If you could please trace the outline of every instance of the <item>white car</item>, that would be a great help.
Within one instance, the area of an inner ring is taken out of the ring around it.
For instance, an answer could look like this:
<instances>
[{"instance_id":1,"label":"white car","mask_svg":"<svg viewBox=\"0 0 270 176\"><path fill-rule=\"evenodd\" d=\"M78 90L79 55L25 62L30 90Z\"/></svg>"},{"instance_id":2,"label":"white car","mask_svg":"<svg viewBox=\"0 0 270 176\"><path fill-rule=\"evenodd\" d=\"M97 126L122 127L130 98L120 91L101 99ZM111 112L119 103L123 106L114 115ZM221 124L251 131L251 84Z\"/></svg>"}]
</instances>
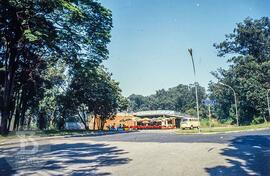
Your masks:
<instances>
[{"instance_id":1,"label":"white car","mask_svg":"<svg viewBox=\"0 0 270 176\"><path fill-rule=\"evenodd\" d=\"M181 124L180 125L181 129L187 129L187 128L191 129L195 128L199 128L199 122L198 118L192 118L186 117L181 120Z\"/></svg>"}]
</instances>

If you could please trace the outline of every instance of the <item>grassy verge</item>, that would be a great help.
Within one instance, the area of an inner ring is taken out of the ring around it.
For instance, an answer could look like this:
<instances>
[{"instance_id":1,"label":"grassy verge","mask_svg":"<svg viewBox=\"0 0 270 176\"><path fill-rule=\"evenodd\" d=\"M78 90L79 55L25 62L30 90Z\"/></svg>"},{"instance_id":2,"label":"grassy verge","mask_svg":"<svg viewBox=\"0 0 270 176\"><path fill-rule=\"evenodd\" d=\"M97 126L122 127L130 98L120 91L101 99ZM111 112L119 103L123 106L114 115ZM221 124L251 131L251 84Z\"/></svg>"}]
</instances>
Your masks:
<instances>
[{"instance_id":1,"label":"grassy verge","mask_svg":"<svg viewBox=\"0 0 270 176\"><path fill-rule=\"evenodd\" d=\"M216 133L231 132L240 131L253 130L265 128L270 128L270 122L261 124L256 125L242 126L237 127L237 126L220 127L216 127L208 128L210 127L200 129L201 133ZM199 131L198 129L188 130L182 130L182 129L175 132L178 134L194 134L199 133Z\"/></svg>"},{"instance_id":2,"label":"grassy verge","mask_svg":"<svg viewBox=\"0 0 270 176\"><path fill-rule=\"evenodd\" d=\"M4 141L5 139L6 141L6 137L4 137L0 135L0 143Z\"/></svg>"},{"instance_id":3,"label":"grassy verge","mask_svg":"<svg viewBox=\"0 0 270 176\"><path fill-rule=\"evenodd\" d=\"M4 136L0 135L0 144L3 142L13 139L18 138L16 136L12 135Z\"/></svg>"},{"instance_id":4,"label":"grassy verge","mask_svg":"<svg viewBox=\"0 0 270 176\"><path fill-rule=\"evenodd\" d=\"M40 131L36 132L36 135L41 136L59 136L72 135L85 134L89 134L94 133L99 131L85 130L60 130L62 131L58 130L47 130L45 131Z\"/></svg>"}]
</instances>

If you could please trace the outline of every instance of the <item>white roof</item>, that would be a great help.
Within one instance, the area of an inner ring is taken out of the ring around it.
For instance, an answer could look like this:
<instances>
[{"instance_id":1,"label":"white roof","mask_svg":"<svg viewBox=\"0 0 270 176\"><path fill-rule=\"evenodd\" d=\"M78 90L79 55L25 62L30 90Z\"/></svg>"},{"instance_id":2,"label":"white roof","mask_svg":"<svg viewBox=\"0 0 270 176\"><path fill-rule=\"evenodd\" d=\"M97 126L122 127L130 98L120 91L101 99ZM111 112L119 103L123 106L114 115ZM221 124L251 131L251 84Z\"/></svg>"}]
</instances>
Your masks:
<instances>
[{"instance_id":1,"label":"white roof","mask_svg":"<svg viewBox=\"0 0 270 176\"><path fill-rule=\"evenodd\" d=\"M137 117L143 116L147 116L145 117L150 116L169 116L182 117L180 113L181 112L178 112L170 110L153 110L149 111L140 111L132 114L135 116L139 116Z\"/></svg>"}]
</instances>

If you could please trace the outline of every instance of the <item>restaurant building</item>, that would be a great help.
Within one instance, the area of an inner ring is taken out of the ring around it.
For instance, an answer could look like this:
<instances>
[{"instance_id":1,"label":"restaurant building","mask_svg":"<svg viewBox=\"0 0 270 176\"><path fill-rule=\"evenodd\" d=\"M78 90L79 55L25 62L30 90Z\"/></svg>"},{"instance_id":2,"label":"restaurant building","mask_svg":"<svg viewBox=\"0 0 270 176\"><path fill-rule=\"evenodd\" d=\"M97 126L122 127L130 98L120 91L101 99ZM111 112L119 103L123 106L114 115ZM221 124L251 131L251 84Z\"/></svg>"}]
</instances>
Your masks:
<instances>
[{"instance_id":1,"label":"restaurant building","mask_svg":"<svg viewBox=\"0 0 270 176\"><path fill-rule=\"evenodd\" d=\"M113 117L109 118L106 122L104 126L104 129L109 129L114 128L125 127L139 129L168 129L179 128L180 126L180 121L183 116L181 116L179 112L172 111L168 110L154 110L150 111L142 111L134 113L118 113ZM97 122L97 118L96 121L94 122Z\"/></svg>"}]
</instances>

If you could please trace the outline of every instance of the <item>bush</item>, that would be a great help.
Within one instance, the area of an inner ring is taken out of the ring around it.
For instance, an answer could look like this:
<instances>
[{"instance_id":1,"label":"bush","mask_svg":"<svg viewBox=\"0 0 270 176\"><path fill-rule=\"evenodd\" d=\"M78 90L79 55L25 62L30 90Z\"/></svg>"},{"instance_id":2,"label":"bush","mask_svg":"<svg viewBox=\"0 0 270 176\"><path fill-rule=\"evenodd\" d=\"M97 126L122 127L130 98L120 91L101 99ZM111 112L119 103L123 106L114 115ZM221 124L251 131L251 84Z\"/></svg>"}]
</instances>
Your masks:
<instances>
[{"instance_id":1,"label":"bush","mask_svg":"<svg viewBox=\"0 0 270 176\"><path fill-rule=\"evenodd\" d=\"M205 119L201 119L200 122L200 126L203 127L209 127L209 120L204 118Z\"/></svg>"},{"instance_id":2,"label":"bush","mask_svg":"<svg viewBox=\"0 0 270 176\"><path fill-rule=\"evenodd\" d=\"M188 109L188 110L184 112L187 114L191 116L197 117L195 116L197 116L197 112L196 109L190 108L192 109Z\"/></svg>"},{"instance_id":3,"label":"bush","mask_svg":"<svg viewBox=\"0 0 270 176\"><path fill-rule=\"evenodd\" d=\"M236 119L235 121L232 117L230 117L226 119L222 119L219 121L223 124L228 125L232 125L236 123Z\"/></svg>"},{"instance_id":4,"label":"bush","mask_svg":"<svg viewBox=\"0 0 270 176\"><path fill-rule=\"evenodd\" d=\"M264 122L264 118L262 117L253 117L253 119L251 123L255 125L256 124L260 124Z\"/></svg>"},{"instance_id":5,"label":"bush","mask_svg":"<svg viewBox=\"0 0 270 176\"><path fill-rule=\"evenodd\" d=\"M201 127L210 127L210 125L211 123L211 127L222 127L231 125L230 122L226 121L226 123L222 123L218 120L214 118L213 119L212 117L210 122L208 118L204 118L202 119L201 119L200 123Z\"/></svg>"}]
</instances>

